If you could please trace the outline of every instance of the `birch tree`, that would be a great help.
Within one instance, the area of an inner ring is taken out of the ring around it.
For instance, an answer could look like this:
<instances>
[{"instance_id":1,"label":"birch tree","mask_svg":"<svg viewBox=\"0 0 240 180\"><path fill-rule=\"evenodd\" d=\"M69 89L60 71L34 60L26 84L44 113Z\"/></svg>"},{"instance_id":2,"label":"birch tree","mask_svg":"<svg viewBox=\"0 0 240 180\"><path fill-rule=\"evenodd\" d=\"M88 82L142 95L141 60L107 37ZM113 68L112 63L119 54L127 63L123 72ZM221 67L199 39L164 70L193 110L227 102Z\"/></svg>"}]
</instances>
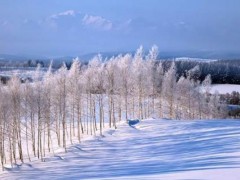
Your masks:
<instances>
[{"instance_id":1,"label":"birch tree","mask_svg":"<svg viewBox=\"0 0 240 180\"><path fill-rule=\"evenodd\" d=\"M175 62L172 62L171 66L167 72L165 73L163 83L163 95L166 99L164 100L167 102L169 111L169 117L173 119L174 117L174 98L176 87L176 69Z\"/></svg>"}]
</instances>

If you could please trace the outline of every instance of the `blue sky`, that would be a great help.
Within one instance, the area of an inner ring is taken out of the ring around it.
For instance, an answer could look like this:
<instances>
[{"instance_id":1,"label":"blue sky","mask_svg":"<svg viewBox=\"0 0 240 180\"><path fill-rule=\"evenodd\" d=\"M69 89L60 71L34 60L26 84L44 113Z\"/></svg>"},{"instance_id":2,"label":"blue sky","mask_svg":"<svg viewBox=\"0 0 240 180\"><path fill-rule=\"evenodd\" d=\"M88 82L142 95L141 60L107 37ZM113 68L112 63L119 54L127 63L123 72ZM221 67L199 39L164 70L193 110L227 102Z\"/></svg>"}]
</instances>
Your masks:
<instances>
[{"instance_id":1,"label":"blue sky","mask_svg":"<svg viewBox=\"0 0 240 180\"><path fill-rule=\"evenodd\" d=\"M0 54L19 54L49 56L79 55L92 52L131 51L142 45L147 49L154 44L158 45L160 51L213 51L236 52L240 51L240 0L120 0L53 0L49 1L37 0L0 0Z\"/></svg>"}]
</instances>

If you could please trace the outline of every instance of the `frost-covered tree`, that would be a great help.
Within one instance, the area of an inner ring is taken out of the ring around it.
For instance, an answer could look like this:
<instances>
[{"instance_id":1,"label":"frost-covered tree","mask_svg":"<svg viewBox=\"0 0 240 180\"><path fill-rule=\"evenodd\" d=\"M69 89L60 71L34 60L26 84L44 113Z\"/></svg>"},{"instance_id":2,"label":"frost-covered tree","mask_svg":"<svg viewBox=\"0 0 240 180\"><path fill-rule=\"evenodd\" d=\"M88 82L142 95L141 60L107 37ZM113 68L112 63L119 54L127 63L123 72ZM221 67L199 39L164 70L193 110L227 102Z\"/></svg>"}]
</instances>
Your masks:
<instances>
[{"instance_id":1,"label":"frost-covered tree","mask_svg":"<svg viewBox=\"0 0 240 180\"><path fill-rule=\"evenodd\" d=\"M3 171L4 169L4 165L6 161L8 154L12 157L12 153L10 148L12 144L11 141L11 127L12 127L10 123L11 123L10 114L11 112L9 111L11 108L9 101L9 96L7 92L6 93L6 88L3 87L1 83L0 85L0 160L2 168ZM12 158L10 160L11 166L12 164ZM8 148L9 152L6 151Z\"/></svg>"},{"instance_id":2,"label":"frost-covered tree","mask_svg":"<svg viewBox=\"0 0 240 180\"><path fill-rule=\"evenodd\" d=\"M172 62L171 66L170 67L166 73L165 72L163 83L163 87L162 85L163 91L163 95L165 98L165 102L166 102L168 107L169 115L170 118L174 118L174 99L176 88L176 69L175 62Z\"/></svg>"},{"instance_id":3,"label":"frost-covered tree","mask_svg":"<svg viewBox=\"0 0 240 180\"><path fill-rule=\"evenodd\" d=\"M210 98L211 94L210 93L212 80L211 79L211 75L207 75L202 83L202 88L204 92L205 90L204 95L205 103L204 112L204 116L205 114L204 118L209 118L211 117L210 113L211 113L210 109L212 109L208 106L210 106Z\"/></svg>"},{"instance_id":4,"label":"frost-covered tree","mask_svg":"<svg viewBox=\"0 0 240 180\"><path fill-rule=\"evenodd\" d=\"M79 58L75 58L72 64L68 74L67 86L68 94L68 101L70 108L70 112L71 116L70 121L70 138L72 134L74 137L75 135L75 123L76 125L75 119L78 119L77 120L77 134L78 140L80 143L81 139L81 133L83 133L83 127L82 120L83 120L82 116L83 110L82 112L83 94L82 96L83 92L82 84L80 83L81 73L81 64ZM72 138L71 141L72 143ZM76 118L75 117L76 114Z\"/></svg>"},{"instance_id":5,"label":"frost-covered tree","mask_svg":"<svg viewBox=\"0 0 240 180\"><path fill-rule=\"evenodd\" d=\"M52 109L53 99L52 101L53 91L54 87L52 86L52 82L54 79L54 77L52 71L52 63L51 63L44 77L43 88L44 86L43 91L44 105L43 109L45 122L44 130L48 131L47 132L47 144L48 152L50 152L52 140L51 129L52 121L52 117L51 111L52 113ZM45 147L45 142L44 145Z\"/></svg>"},{"instance_id":6,"label":"frost-covered tree","mask_svg":"<svg viewBox=\"0 0 240 180\"><path fill-rule=\"evenodd\" d=\"M11 133L10 144L10 148L12 152L12 156L15 164L17 161L17 153L20 160L23 162L23 156L22 141L22 137L21 118L21 96L20 81L18 77L17 76L13 76L9 82L8 85L10 96L11 115L10 126L9 132Z\"/></svg>"},{"instance_id":7,"label":"frost-covered tree","mask_svg":"<svg viewBox=\"0 0 240 180\"><path fill-rule=\"evenodd\" d=\"M114 127L116 128L115 108L114 96L115 84L116 82L114 81L115 77L115 74L116 62L114 57L111 58L111 59L106 62L106 66L105 71L106 77L105 86L108 102L108 111L109 123L109 127L115 126Z\"/></svg>"},{"instance_id":8,"label":"frost-covered tree","mask_svg":"<svg viewBox=\"0 0 240 180\"><path fill-rule=\"evenodd\" d=\"M66 117L67 111L67 106L66 102L67 92L67 68L65 64L63 64L63 66L57 71L55 75L56 77L55 82L56 80L55 86L54 99L55 99L58 112L58 119L56 123L58 135L58 141L60 141L60 128L62 125L62 143L63 147L65 150L66 152L66 139L67 121Z\"/></svg>"},{"instance_id":9,"label":"frost-covered tree","mask_svg":"<svg viewBox=\"0 0 240 180\"><path fill-rule=\"evenodd\" d=\"M144 88L144 69L143 52L144 54L143 48L141 45L137 50L133 59L132 71L133 79L134 77L133 91L137 96L137 109L138 109L137 113L137 117L141 119L143 119L143 104ZM134 106L134 101L133 103L133 108ZM134 109L133 110L134 112Z\"/></svg>"},{"instance_id":10,"label":"frost-covered tree","mask_svg":"<svg viewBox=\"0 0 240 180\"><path fill-rule=\"evenodd\" d=\"M130 54L126 54L126 55L121 57L118 61L118 70L117 79L118 77L117 83L120 87L120 93L124 100L125 117L126 121L129 117L129 96L131 87L131 69L132 57Z\"/></svg>"}]
</instances>

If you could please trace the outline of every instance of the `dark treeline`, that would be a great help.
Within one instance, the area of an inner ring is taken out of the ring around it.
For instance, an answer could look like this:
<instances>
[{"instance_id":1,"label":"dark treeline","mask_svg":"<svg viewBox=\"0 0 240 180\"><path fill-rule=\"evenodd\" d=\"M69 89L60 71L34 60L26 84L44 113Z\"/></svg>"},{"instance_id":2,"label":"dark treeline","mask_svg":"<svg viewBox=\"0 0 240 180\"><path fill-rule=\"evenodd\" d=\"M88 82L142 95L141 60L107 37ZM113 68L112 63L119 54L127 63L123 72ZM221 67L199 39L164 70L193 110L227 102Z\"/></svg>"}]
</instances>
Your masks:
<instances>
[{"instance_id":1,"label":"dark treeline","mask_svg":"<svg viewBox=\"0 0 240 180\"><path fill-rule=\"evenodd\" d=\"M230 95L229 93L221 95L221 97L220 98L228 104L230 105L229 108L228 114L230 117L239 118L240 116L240 93L235 91L233 91Z\"/></svg>"},{"instance_id":2,"label":"dark treeline","mask_svg":"<svg viewBox=\"0 0 240 180\"><path fill-rule=\"evenodd\" d=\"M205 62L195 61L175 61L176 66L177 68L177 72L178 76L182 76L183 75L186 77L188 71L196 66L199 66L200 73L200 76L198 77L200 81L203 81L205 77L209 74L211 75L213 85L214 84L240 84L240 60L220 60L216 61ZM164 61L163 66L168 67L171 63L171 61Z\"/></svg>"}]
</instances>

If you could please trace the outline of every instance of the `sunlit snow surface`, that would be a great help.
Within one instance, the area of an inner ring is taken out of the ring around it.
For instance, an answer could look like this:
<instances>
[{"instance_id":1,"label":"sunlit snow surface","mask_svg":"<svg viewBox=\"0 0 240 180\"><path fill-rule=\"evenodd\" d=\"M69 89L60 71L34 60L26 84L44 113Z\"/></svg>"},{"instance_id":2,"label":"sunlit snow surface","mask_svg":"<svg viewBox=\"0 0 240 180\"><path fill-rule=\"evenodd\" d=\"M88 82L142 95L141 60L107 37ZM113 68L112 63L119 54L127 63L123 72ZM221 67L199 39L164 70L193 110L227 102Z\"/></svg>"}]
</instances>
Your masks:
<instances>
[{"instance_id":1,"label":"sunlit snow surface","mask_svg":"<svg viewBox=\"0 0 240 180\"><path fill-rule=\"evenodd\" d=\"M168 120L150 119L141 121L134 126L130 126L126 123L121 123L116 130L112 129L105 132L104 137L97 137L83 142L79 145L74 145L68 148L68 153L59 153L54 157L46 158L46 162L37 161L22 165L0 175L0 179L91 179L171 179L229 179L240 179L240 120L214 120L182 121Z\"/></svg>"}]
</instances>

